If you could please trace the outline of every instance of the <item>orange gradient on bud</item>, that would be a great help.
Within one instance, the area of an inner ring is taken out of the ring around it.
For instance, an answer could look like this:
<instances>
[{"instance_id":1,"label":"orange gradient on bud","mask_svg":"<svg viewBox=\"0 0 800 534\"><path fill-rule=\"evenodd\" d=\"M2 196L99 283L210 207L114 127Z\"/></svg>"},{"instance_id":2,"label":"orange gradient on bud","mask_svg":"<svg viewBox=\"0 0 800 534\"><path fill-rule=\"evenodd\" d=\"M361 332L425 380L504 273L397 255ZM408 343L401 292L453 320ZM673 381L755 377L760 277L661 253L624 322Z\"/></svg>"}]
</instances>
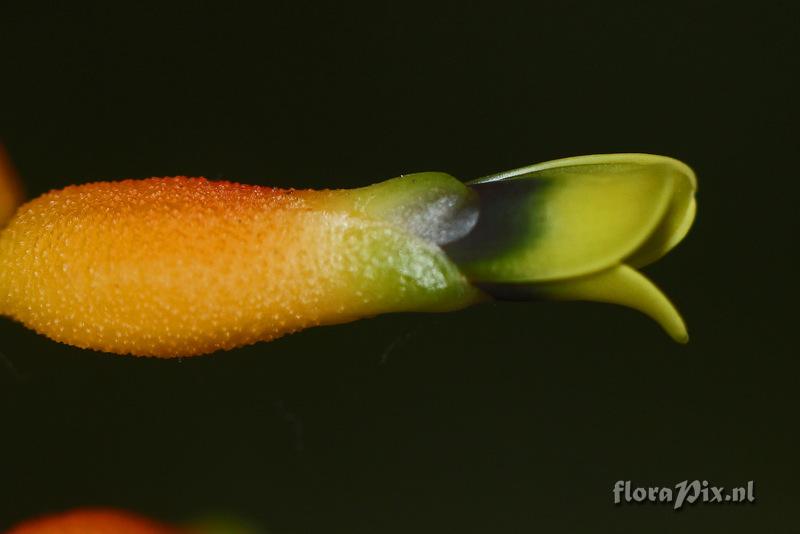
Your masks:
<instances>
[{"instance_id":1,"label":"orange gradient on bud","mask_svg":"<svg viewBox=\"0 0 800 534\"><path fill-rule=\"evenodd\" d=\"M60 342L114 353L169 357L196 355L267 340L310 326L339 323L385 312L427 310L436 311L466 306L476 293L438 247L390 223L358 211L349 200L352 193L337 191L285 190L179 177L86 184L48 193L22 206L0 236L0 312Z\"/></svg>"}]
</instances>

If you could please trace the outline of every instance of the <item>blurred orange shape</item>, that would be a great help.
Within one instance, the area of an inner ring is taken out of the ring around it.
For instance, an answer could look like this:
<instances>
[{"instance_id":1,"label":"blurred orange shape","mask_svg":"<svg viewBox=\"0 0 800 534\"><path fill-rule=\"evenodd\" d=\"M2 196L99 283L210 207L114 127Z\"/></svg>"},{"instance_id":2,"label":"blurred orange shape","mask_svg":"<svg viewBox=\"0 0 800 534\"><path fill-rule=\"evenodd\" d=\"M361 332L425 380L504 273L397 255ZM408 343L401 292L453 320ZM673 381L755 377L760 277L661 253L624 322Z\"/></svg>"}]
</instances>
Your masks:
<instances>
[{"instance_id":1,"label":"blurred orange shape","mask_svg":"<svg viewBox=\"0 0 800 534\"><path fill-rule=\"evenodd\" d=\"M107 509L85 509L47 516L27 521L12 528L5 534L179 534L183 531L122 511Z\"/></svg>"},{"instance_id":2,"label":"blurred orange shape","mask_svg":"<svg viewBox=\"0 0 800 534\"><path fill-rule=\"evenodd\" d=\"M16 173L4 148L0 144L0 227L4 225L11 217L23 199L22 189Z\"/></svg>"}]
</instances>

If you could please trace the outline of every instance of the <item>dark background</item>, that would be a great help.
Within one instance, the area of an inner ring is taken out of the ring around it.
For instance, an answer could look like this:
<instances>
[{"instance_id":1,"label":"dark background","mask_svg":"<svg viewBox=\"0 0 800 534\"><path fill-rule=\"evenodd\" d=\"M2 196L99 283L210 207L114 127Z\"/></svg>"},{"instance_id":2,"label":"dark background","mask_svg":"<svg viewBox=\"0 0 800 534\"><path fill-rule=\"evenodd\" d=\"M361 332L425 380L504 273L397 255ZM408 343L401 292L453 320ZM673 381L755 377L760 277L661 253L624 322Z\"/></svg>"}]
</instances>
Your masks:
<instances>
[{"instance_id":1,"label":"dark background","mask_svg":"<svg viewBox=\"0 0 800 534\"><path fill-rule=\"evenodd\" d=\"M187 174L277 186L352 187L413 171L442 170L464 179L558 157L593 153L640 151L676 156L696 168L700 183L698 219L686 242L646 271L681 308L693 337L688 346L675 345L654 323L627 308L581 303L488 304L452 314L387 316L303 333L215 356L169 361L111 356L57 344L5 319L0 322L0 528L31 515L87 505L111 505L178 522L207 512L225 511L283 533L766 532L797 532L800 492L797 425L798 377L795 242L798 194L798 11L791 2L601 3L554 1L472 7L449 1L413 9L403 2L343 6L271 1L252 11L222 2L141 6L66 4L44 8L4 1L0 14L0 133L32 196L70 184L94 180ZM611 488L618 478L653 486L701 478L727 487L755 480L756 505L695 505L676 513L667 505L613 505Z\"/></svg>"}]
</instances>

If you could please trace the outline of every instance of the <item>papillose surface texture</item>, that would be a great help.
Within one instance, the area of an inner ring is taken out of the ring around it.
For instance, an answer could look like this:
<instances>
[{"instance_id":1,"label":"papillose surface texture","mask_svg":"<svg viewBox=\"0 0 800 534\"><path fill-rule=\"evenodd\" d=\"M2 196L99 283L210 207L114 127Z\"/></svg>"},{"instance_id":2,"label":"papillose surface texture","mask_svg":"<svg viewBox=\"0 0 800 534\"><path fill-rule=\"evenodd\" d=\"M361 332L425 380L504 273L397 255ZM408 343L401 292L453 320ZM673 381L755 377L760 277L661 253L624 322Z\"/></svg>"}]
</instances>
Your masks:
<instances>
[{"instance_id":1,"label":"papillose surface texture","mask_svg":"<svg viewBox=\"0 0 800 534\"><path fill-rule=\"evenodd\" d=\"M18 208L0 234L0 312L57 341L80 347L121 354L166 357L199 355L268 340L312 326L341 323L382 313L412 311L440 312L458 309L488 299L559 299L604 301L631 306L653 317L678 342L688 339L682 319L667 298L636 269L662 256L685 236L694 217L696 181L690 168L670 158L640 154L610 154L558 160L463 183L444 173L417 173L354 190L287 190L183 177L92 183L50 192ZM18 195L0 181L8 199Z\"/></svg>"}]
</instances>

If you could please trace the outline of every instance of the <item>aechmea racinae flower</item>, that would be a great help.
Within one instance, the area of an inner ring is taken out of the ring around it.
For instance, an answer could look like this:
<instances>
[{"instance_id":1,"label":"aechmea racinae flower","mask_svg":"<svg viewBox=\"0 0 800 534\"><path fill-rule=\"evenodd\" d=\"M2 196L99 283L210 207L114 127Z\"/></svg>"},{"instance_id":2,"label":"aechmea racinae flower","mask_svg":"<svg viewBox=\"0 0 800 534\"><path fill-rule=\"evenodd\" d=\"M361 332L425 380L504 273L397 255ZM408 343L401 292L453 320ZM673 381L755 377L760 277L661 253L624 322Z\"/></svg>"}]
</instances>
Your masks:
<instances>
[{"instance_id":1,"label":"aechmea racinae flower","mask_svg":"<svg viewBox=\"0 0 800 534\"><path fill-rule=\"evenodd\" d=\"M636 269L659 258L681 240L690 227L694 213L695 176L686 165L666 157L638 154L613 154L557 160L464 183L444 173L416 173L353 190L286 190L183 177L92 183L50 192L20 207L0 235L0 312L59 342L114 353L166 357L198 355L273 339L311 326L340 323L388 312L445 312L490 299L572 299L610 302L633 307L654 318L678 342L688 339L684 323L668 299Z\"/></svg>"}]
</instances>

